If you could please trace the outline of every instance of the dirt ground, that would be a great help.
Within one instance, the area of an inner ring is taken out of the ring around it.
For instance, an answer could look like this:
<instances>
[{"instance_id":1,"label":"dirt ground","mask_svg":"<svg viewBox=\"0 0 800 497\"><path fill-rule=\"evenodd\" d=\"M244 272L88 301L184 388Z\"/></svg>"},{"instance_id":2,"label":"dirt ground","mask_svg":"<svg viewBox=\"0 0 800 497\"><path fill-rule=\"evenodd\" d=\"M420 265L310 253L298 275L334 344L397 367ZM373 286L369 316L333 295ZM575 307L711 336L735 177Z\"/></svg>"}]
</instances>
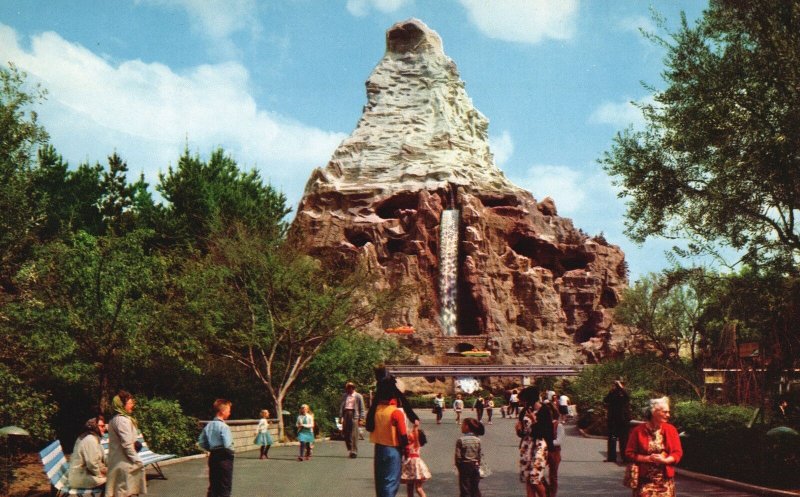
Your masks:
<instances>
[{"instance_id":1,"label":"dirt ground","mask_svg":"<svg viewBox=\"0 0 800 497\"><path fill-rule=\"evenodd\" d=\"M45 497L49 496L50 486L43 469L42 463L37 453L33 453L23 455L20 465L16 470L16 478L10 489L9 497Z\"/></svg>"}]
</instances>

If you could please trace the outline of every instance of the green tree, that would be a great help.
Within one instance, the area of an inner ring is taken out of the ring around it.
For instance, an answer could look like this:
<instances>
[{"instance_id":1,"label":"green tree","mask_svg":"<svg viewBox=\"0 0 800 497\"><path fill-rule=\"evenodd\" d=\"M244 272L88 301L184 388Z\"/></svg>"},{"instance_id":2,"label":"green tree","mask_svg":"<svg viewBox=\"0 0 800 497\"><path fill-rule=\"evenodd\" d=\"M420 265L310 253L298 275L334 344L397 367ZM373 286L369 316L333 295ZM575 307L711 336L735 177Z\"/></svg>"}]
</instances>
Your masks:
<instances>
[{"instance_id":1,"label":"green tree","mask_svg":"<svg viewBox=\"0 0 800 497\"><path fill-rule=\"evenodd\" d=\"M627 199L627 234L638 242L653 236L688 237L701 241L689 247L702 252L705 244L721 244L743 252L749 264L773 263L783 270L797 275L800 252L800 232L796 221L800 197L800 4L790 0L712 0L696 26L689 26L684 15L680 29L668 37L649 36L666 49L663 91L650 87L654 103L641 106L647 126L641 132L630 129L618 134L600 162L621 188L620 196Z\"/></svg>"},{"instance_id":2,"label":"green tree","mask_svg":"<svg viewBox=\"0 0 800 497\"><path fill-rule=\"evenodd\" d=\"M44 199L33 187L34 158L37 147L47 142L47 132L39 125L36 112L29 108L44 99L45 93L39 86L28 89L25 84L26 75L11 64L7 67L0 66L0 213L0 288L7 293L16 293L13 276L19 266L29 254L35 237L34 232L44 221Z\"/></svg>"},{"instance_id":3,"label":"green tree","mask_svg":"<svg viewBox=\"0 0 800 497\"><path fill-rule=\"evenodd\" d=\"M643 340L654 347L661 355L669 360L677 360L680 353L686 350L694 361L702 329L699 324L706 295L698 294L695 286L686 281L671 280L662 275L649 274L636 281L633 286L626 290L620 304L615 310L615 316L624 324L632 326Z\"/></svg>"},{"instance_id":4,"label":"green tree","mask_svg":"<svg viewBox=\"0 0 800 497\"><path fill-rule=\"evenodd\" d=\"M166 174L161 175L157 189L168 203L162 214L159 228L165 239L175 244L183 244L203 250L210 236L236 223L263 231L269 230L271 239L278 240L283 236L286 228L284 218L291 211L286 206L285 196L263 182L257 171L242 172L234 160L221 149L214 150L206 163L197 156L191 156L187 149L180 159L176 169L169 168Z\"/></svg>"},{"instance_id":5,"label":"green tree","mask_svg":"<svg viewBox=\"0 0 800 497\"><path fill-rule=\"evenodd\" d=\"M338 417L341 398L346 381L353 381L364 395L374 382L374 368L377 364L402 361L409 359L409 351L400 346L395 340L382 337L377 339L361 332L347 331L335 337L314 357L298 380L295 391L290 395L290 402L297 406L303 403L309 403L315 413L317 422L325 429L332 424L334 417Z\"/></svg>"},{"instance_id":6,"label":"green tree","mask_svg":"<svg viewBox=\"0 0 800 497\"><path fill-rule=\"evenodd\" d=\"M160 322L158 299L163 293L165 264L161 257L144 249L151 232L139 230L122 236L94 236L82 231L70 236L64 241L54 241L43 248L40 255L24 267L18 278L24 285L25 298L21 302L8 306L10 321L2 328L7 340L15 338L18 345L13 351L17 356L4 359L17 362L16 367L30 378L51 378L55 381L83 385L92 392L102 409L108 409L111 392L124 384L127 373L146 366L167 347L157 326Z\"/></svg>"},{"instance_id":7,"label":"green tree","mask_svg":"<svg viewBox=\"0 0 800 497\"><path fill-rule=\"evenodd\" d=\"M37 155L37 167L34 173L34 189L46 198L45 222L38 232L39 241L49 241L71 232L82 230L95 235L103 233L103 220L99 207L103 191L101 180L104 171L100 164L83 164L71 171L67 162L60 156L52 145L46 145L39 148Z\"/></svg>"},{"instance_id":8,"label":"green tree","mask_svg":"<svg viewBox=\"0 0 800 497\"><path fill-rule=\"evenodd\" d=\"M240 364L256 376L266 390L277 413L282 412L284 401L303 371L328 343L339 335L369 323L384 309L388 301L388 295L370 288L367 274L358 268L326 268L317 260L299 253L291 247L275 245L272 233L248 229L239 225L223 236L218 236L209 241L206 254L187 265L183 281L187 310L181 314L196 316L197 323L192 326L204 334L203 340L210 345L212 352ZM279 427L281 439L284 432L283 420L279 415Z\"/></svg>"}]
</instances>

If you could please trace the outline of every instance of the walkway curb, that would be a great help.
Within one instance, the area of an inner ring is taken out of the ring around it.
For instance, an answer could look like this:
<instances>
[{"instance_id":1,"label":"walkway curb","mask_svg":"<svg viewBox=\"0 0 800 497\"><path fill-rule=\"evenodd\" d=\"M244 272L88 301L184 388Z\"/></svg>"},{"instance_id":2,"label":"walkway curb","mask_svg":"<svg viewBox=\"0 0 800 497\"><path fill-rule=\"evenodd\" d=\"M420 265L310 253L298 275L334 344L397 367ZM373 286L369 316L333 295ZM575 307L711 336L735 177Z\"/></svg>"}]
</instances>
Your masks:
<instances>
[{"instance_id":1,"label":"walkway curb","mask_svg":"<svg viewBox=\"0 0 800 497\"><path fill-rule=\"evenodd\" d=\"M203 452L201 453L195 454L187 456L178 457L160 462L159 463L160 466L167 466L184 462L207 457L207 453ZM291 442L281 442L272 444L273 447L290 446L298 446L300 442L293 441ZM323 437L315 440L316 442L325 441L330 441L330 437ZM247 450L242 452L248 452Z\"/></svg>"},{"instance_id":2,"label":"walkway curb","mask_svg":"<svg viewBox=\"0 0 800 497\"><path fill-rule=\"evenodd\" d=\"M675 470L677 474L681 476L738 490L753 492L758 493L764 496L789 497L796 497L800 496L800 491L783 490L755 485L728 479L721 477L704 474L676 467ZM579 429L577 430L584 438L597 439L605 439L608 437L597 435L590 435L583 430Z\"/></svg>"}]
</instances>

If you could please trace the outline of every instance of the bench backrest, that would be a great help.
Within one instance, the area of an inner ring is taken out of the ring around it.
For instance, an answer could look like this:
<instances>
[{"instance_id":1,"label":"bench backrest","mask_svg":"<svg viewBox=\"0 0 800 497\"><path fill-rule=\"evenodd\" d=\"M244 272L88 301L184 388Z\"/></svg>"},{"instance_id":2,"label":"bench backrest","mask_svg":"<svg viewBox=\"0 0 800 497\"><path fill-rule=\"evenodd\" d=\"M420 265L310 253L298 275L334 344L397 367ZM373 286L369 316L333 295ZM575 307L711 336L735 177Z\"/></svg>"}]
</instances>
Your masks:
<instances>
[{"instance_id":1,"label":"bench backrest","mask_svg":"<svg viewBox=\"0 0 800 497\"><path fill-rule=\"evenodd\" d=\"M55 440L39 452L40 457L46 474L51 485L60 491L67 485L69 467L59 440Z\"/></svg>"},{"instance_id":2,"label":"bench backrest","mask_svg":"<svg viewBox=\"0 0 800 497\"><path fill-rule=\"evenodd\" d=\"M137 452L144 465L147 465L176 457L174 454L158 454L153 452L149 447L140 433L136 440L141 444L141 449ZM105 454L108 455L109 447L109 438L107 434L101 439L101 444Z\"/></svg>"},{"instance_id":3,"label":"bench backrest","mask_svg":"<svg viewBox=\"0 0 800 497\"><path fill-rule=\"evenodd\" d=\"M73 495L83 497L99 497L103 494L104 488L103 486L92 488L70 488L68 484L69 474L69 465L59 440L55 440L39 452L40 458L44 467L44 470L52 487L56 489L56 495Z\"/></svg>"}]
</instances>

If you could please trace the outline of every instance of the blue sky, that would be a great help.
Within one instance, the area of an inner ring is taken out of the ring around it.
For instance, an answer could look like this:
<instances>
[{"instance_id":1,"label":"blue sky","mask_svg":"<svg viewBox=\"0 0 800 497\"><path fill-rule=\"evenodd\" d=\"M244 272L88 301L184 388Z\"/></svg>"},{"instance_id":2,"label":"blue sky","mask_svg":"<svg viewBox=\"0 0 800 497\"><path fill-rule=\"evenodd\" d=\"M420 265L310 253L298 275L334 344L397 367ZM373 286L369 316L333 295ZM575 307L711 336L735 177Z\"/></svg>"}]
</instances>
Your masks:
<instances>
[{"instance_id":1,"label":"blue sky","mask_svg":"<svg viewBox=\"0 0 800 497\"><path fill-rule=\"evenodd\" d=\"M127 161L133 177L142 172L153 185L159 172L176 163L185 146L205 157L216 147L224 147L244 169L256 168L296 206L312 168L324 166L339 142L353 131L366 100L364 83L385 52L384 33L393 23L416 16L441 35L446 53L456 63L475 106L490 120L489 132L496 163L512 181L532 192L537 199L553 196L559 212L591 235L603 232L608 240L624 248L633 278L668 265L663 254L673 243L657 239L638 247L624 237L624 205L597 162L617 131L643 123L632 102L650 97L641 82L662 88L663 50L642 37L638 28L656 32L650 11L655 8L674 28L683 10L691 21L700 16L706 1L505 0L273 0L118 0L112 1L8 0L0 2L0 62L12 62L49 90L48 99L38 110L57 150L72 164L101 161L115 150Z\"/></svg>"}]
</instances>

